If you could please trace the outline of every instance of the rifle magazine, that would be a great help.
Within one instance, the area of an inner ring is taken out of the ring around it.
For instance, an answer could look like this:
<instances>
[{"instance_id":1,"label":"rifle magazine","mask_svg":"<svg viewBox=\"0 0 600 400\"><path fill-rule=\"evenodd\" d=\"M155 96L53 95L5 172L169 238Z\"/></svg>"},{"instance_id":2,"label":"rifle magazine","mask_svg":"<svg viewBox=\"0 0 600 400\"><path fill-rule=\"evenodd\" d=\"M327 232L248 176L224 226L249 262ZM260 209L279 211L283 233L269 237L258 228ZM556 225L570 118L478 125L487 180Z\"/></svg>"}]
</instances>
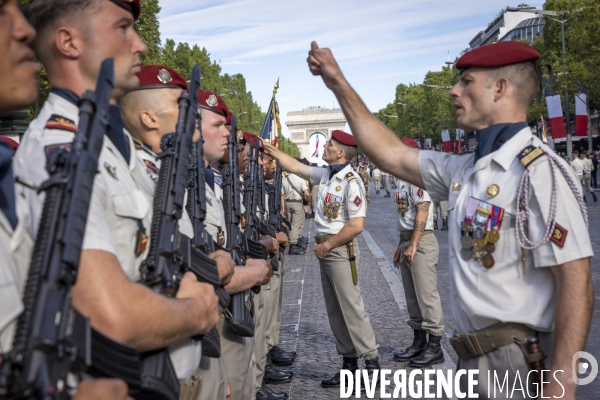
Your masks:
<instances>
[{"instance_id":1,"label":"rifle magazine","mask_svg":"<svg viewBox=\"0 0 600 400\"><path fill-rule=\"evenodd\" d=\"M150 352L142 353L142 387L139 393L135 397L136 400L178 400L180 388L178 380L167 349L163 349Z\"/></svg>"},{"instance_id":2,"label":"rifle magazine","mask_svg":"<svg viewBox=\"0 0 600 400\"><path fill-rule=\"evenodd\" d=\"M211 358L217 358L221 357L221 353L220 336L216 328L214 328L202 337L201 341L202 345L202 355Z\"/></svg>"}]
</instances>

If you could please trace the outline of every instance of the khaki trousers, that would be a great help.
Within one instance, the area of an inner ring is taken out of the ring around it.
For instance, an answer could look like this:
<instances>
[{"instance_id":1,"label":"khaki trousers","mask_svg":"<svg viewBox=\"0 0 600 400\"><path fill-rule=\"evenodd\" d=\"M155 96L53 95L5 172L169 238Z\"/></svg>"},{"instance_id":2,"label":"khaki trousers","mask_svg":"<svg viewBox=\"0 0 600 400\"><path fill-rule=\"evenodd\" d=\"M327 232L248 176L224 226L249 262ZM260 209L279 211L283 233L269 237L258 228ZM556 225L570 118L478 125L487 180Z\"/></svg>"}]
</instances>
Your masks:
<instances>
[{"instance_id":1,"label":"khaki trousers","mask_svg":"<svg viewBox=\"0 0 600 400\"><path fill-rule=\"evenodd\" d=\"M202 356L197 374L200 378L200 390L196 400L226 400L227 378L223 358L213 358Z\"/></svg>"},{"instance_id":2,"label":"khaki trousers","mask_svg":"<svg viewBox=\"0 0 600 400\"><path fill-rule=\"evenodd\" d=\"M365 359L375 359L378 355L378 347L369 318L364 309L364 304L360 290L360 282L356 287L353 282L346 246L341 246L330 251L324 259L319 260L323 292L330 326L336 339L336 347L338 354L347 357L365 357ZM354 240L354 248L357 266L359 262L359 244Z\"/></svg>"},{"instance_id":3,"label":"khaki trousers","mask_svg":"<svg viewBox=\"0 0 600 400\"><path fill-rule=\"evenodd\" d=\"M438 336L443 335L443 314L440 297L437 288L437 275L436 270L439 253L439 247L435 235L428 234L422 236L417 245L417 252L415 253L413 265L409 265L403 255L409 246L410 241L402 242L399 247L401 252L400 267L409 317L408 324L413 330L421 329Z\"/></svg>"},{"instance_id":4,"label":"khaki trousers","mask_svg":"<svg viewBox=\"0 0 600 400\"><path fill-rule=\"evenodd\" d=\"M316 215L316 208L315 208L317 204L318 194L319 185L314 185L312 186L311 195L311 205L312 213L315 213Z\"/></svg>"},{"instance_id":5,"label":"khaki trousers","mask_svg":"<svg viewBox=\"0 0 600 400\"><path fill-rule=\"evenodd\" d=\"M581 177L581 179L582 187L585 194L586 191L589 192L594 193L595 191L593 187L591 185L591 173L585 173L585 171Z\"/></svg>"},{"instance_id":6,"label":"khaki trousers","mask_svg":"<svg viewBox=\"0 0 600 400\"><path fill-rule=\"evenodd\" d=\"M433 206L433 215L434 221L438 221L438 207L439 207L442 219L446 219L447 217L446 201L442 201L438 202L434 202Z\"/></svg>"},{"instance_id":7,"label":"khaki trousers","mask_svg":"<svg viewBox=\"0 0 600 400\"><path fill-rule=\"evenodd\" d=\"M281 319L281 312L283 300L284 280L285 274L284 265L285 257L282 251L280 253L280 266L279 271L274 271L270 283L271 289L269 299L268 314L266 330L266 342L269 350L273 347L278 346L280 333Z\"/></svg>"},{"instance_id":8,"label":"khaki trousers","mask_svg":"<svg viewBox=\"0 0 600 400\"><path fill-rule=\"evenodd\" d=\"M266 335L266 331L270 293L270 284L261 286L261 292L256 296L253 292L255 304L255 320L254 353L255 363L253 375L254 395L261 387L265 370L267 352Z\"/></svg>"},{"instance_id":9,"label":"khaki trousers","mask_svg":"<svg viewBox=\"0 0 600 400\"><path fill-rule=\"evenodd\" d=\"M299 202L292 202L286 201L286 209L288 214L288 218L292 224L289 240L290 245L293 244L297 244L299 238L302 234L302 230L305 218L304 208L301 201Z\"/></svg>"},{"instance_id":10,"label":"khaki trousers","mask_svg":"<svg viewBox=\"0 0 600 400\"><path fill-rule=\"evenodd\" d=\"M390 175L384 175L383 178L383 183L385 190L389 192L390 190Z\"/></svg>"},{"instance_id":11,"label":"khaki trousers","mask_svg":"<svg viewBox=\"0 0 600 400\"><path fill-rule=\"evenodd\" d=\"M374 184L376 193L378 193L380 191L381 183L381 178L378 179L374 178Z\"/></svg>"},{"instance_id":12,"label":"khaki trousers","mask_svg":"<svg viewBox=\"0 0 600 400\"><path fill-rule=\"evenodd\" d=\"M365 189L365 194L367 202L370 202L369 184L371 182L367 181L364 185Z\"/></svg>"},{"instance_id":13,"label":"khaki trousers","mask_svg":"<svg viewBox=\"0 0 600 400\"><path fill-rule=\"evenodd\" d=\"M499 348L480 357L475 358L465 361L460 358L456 369L479 369L479 375L478 384L475 388L474 393L479 394L479 399L525 399L536 398L535 386L529 389L530 397L519 390L512 391L513 385L517 380L516 388L520 387L516 376L518 371L524 389L527 390L527 375L530 369L520 346L514 343ZM550 369L553 333L538 333L542 351L549 355L544 361L546 369ZM468 380L466 375L461 377L460 384L461 391L468 393ZM504 384L503 391L501 387L506 375L508 375L508 384ZM545 377L544 381L553 380L553 377ZM494 373L499 378L494 382ZM491 377L488 382L488 372Z\"/></svg>"},{"instance_id":14,"label":"khaki trousers","mask_svg":"<svg viewBox=\"0 0 600 400\"><path fill-rule=\"evenodd\" d=\"M221 314L217 328L221 338L221 358L224 364L227 378L231 387L231 399L244 399L244 392L246 384L252 380L252 373L250 369L252 355L254 348L252 338L247 338L236 335L230 329L229 324L226 320L225 316Z\"/></svg>"}]
</instances>

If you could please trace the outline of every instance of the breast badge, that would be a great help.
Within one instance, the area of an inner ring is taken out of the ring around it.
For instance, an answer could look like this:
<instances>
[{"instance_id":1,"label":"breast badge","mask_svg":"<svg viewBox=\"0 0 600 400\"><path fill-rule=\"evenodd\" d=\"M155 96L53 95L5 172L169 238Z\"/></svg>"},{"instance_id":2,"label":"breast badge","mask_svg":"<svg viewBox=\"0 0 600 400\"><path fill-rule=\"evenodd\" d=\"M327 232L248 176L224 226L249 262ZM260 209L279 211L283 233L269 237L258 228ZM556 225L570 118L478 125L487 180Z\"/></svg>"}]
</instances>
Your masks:
<instances>
[{"instance_id":1,"label":"breast badge","mask_svg":"<svg viewBox=\"0 0 600 400\"><path fill-rule=\"evenodd\" d=\"M462 258L466 261L472 259L480 263L487 269L492 268L495 264L495 260L493 254L497 248L496 244L500 239L500 227L505 210L474 198L470 198L467 203L464 220L461 224L461 242L462 248L460 253ZM490 187L495 186L498 190L492 189L491 191L497 195L499 191L498 185L490 185L487 190L490 191Z\"/></svg>"},{"instance_id":2,"label":"breast badge","mask_svg":"<svg viewBox=\"0 0 600 400\"><path fill-rule=\"evenodd\" d=\"M112 177L116 180L118 180L117 174L116 171L116 167L112 166L107 162L104 162L104 167L107 171L111 177Z\"/></svg>"},{"instance_id":3,"label":"breast badge","mask_svg":"<svg viewBox=\"0 0 600 400\"><path fill-rule=\"evenodd\" d=\"M486 195L487 199L491 199L495 197L499 194L500 190L500 188L499 186L495 184L492 184L488 186L486 190Z\"/></svg>"}]
</instances>

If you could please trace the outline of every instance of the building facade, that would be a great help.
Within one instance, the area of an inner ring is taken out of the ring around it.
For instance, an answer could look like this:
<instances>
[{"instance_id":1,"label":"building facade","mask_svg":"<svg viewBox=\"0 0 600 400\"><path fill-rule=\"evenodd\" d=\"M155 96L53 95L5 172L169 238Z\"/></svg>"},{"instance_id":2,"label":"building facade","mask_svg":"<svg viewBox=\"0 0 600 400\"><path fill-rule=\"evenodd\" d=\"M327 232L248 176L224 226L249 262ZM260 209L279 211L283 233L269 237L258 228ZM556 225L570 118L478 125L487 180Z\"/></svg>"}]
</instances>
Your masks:
<instances>
[{"instance_id":1,"label":"building facade","mask_svg":"<svg viewBox=\"0 0 600 400\"><path fill-rule=\"evenodd\" d=\"M539 17L534 13L523 11L507 11L503 10L488 26L486 29L478 33L469 43L469 49L474 49L480 46L493 43L504 40L516 40L505 38L510 35L520 39L527 39L533 41L543 27L543 17L540 25ZM521 4L516 8L524 10L534 10L536 7L531 7L526 4ZM532 22L526 22L530 20L537 20ZM527 36L530 31L531 35Z\"/></svg>"}]
</instances>

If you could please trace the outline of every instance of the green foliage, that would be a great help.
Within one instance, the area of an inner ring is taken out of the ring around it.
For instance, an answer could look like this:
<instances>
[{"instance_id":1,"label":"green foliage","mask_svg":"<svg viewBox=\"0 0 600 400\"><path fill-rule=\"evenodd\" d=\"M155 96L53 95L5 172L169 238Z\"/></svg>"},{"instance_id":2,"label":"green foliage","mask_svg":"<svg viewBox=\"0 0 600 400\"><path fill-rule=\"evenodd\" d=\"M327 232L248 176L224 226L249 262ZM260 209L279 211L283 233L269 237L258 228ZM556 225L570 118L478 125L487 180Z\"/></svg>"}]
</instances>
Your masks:
<instances>
[{"instance_id":1,"label":"green foliage","mask_svg":"<svg viewBox=\"0 0 600 400\"><path fill-rule=\"evenodd\" d=\"M161 44L159 28L158 14L162 8L159 5L159 0L141 0L142 12L139 19L135 25L135 30L148 47L148 51L141 57L142 64L159 64L161 59Z\"/></svg>"}]
</instances>

